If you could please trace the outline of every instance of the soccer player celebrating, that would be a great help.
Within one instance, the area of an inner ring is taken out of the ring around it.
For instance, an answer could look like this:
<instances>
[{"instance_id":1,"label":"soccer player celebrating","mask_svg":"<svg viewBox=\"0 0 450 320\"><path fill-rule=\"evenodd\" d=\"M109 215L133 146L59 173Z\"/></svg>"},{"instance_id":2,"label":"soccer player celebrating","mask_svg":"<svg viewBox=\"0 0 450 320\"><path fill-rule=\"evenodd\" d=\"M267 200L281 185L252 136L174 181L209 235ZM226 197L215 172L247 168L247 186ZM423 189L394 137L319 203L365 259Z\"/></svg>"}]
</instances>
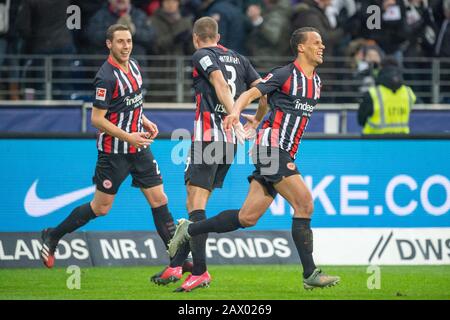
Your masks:
<instances>
[{"instance_id":1,"label":"soccer player celebrating","mask_svg":"<svg viewBox=\"0 0 450 320\"><path fill-rule=\"evenodd\" d=\"M209 197L214 189L222 187L225 177L235 156L236 150L236 140L243 140L245 133L239 121L232 124L225 129L223 125L223 120L227 114L231 113L235 97L239 97L242 92L255 85L261 80L259 75L245 57L218 44L220 37L217 23L212 17L203 17L196 21L193 28L193 43L197 50L193 56L193 75L196 103L196 110L193 139L185 173L185 182L187 190L187 207L190 221L201 221L206 219L205 210ZM190 246L186 243L172 260L170 265L161 272L153 276L151 280L158 284L166 284L177 281L182 277L180 264L186 259L190 248L193 258L193 272L176 291L190 291L196 288L206 286L210 283L211 277L207 271L205 247L207 238L207 234L201 234L193 237ZM261 99L260 105L263 110L267 106L266 99Z\"/></svg>"},{"instance_id":2,"label":"soccer player celebrating","mask_svg":"<svg viewBox=\"0 0 450 320\"><path fill-rule=\"evenodd\" d=\"M244 92L234 104L233 111L225 120L225 129L238 122L241 111L256 99L267 93L271 111L269 119L264 123L256 141L256 147L251 150L256 169L249 178L250 190L241 209L224 211L212 218L198 222L181 219L169 246L169 253L172 257L184 243L190 239L209 232L222 233L253 226L269 207L278 192L290 203L294 210L292 226L292 236L303 266L303 284L305 289L334 286L340 281L340 277L327 275L315 266L313 258L313 235L310 225L313 208L312 197L294 162L301 140L314 108L320 96L321 81L314 69L323 62L323 51L325 47L317 28L304 27L293 32L290 43L296 57L293 62L283 67L272 70L256 87ZM252 122L259 122L254 118Z\"/></svg>"},{"instance_id":3,"label":"soccer player celebrating","mask_svg":"<svg viewBox=\"0 0 450 320\"><path fill-rule=\"evenodd\" d=\"M94 80L95 94L91 119L93 126L99 129L97 141L98 157L93 182L97 185L93 200L74 209L70 215L55 228L48 228L42 231L43 246L41 250L41 257L44 264L50 269L54 264L54 255L58 242L65 234L73 232L97 217L105 215L109 212L121 184L129 174L133 175L132 186L140 188L151 207L155 225L160 236L167 246L175 228L172 216L168 209L168 201L163 188L163 183L157 163L148 147L158 133L158 129L156 125L146 118L143 112L142 78L138 62L130 57L133 46L131 32L127 26L116 24L109 27L106 34L106 45L110 51L110 55L98 72Z\"/></svg>"}]
</instances>

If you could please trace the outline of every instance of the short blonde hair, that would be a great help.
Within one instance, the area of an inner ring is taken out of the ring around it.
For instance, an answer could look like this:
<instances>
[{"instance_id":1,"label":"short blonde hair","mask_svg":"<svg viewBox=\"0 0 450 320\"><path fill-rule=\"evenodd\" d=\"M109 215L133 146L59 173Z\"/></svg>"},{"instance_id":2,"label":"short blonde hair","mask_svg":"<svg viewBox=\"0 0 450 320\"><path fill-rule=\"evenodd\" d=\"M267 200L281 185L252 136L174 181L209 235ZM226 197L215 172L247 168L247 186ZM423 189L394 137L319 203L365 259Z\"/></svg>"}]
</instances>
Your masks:
<instances>
[{"instance_id":1,"label":"short blonde hair","mask_svg":"<svg viewBox=\"0 0 450 320\"><path fill-rule=\"evenodd\" d=\"M198 36L201 40L214 40L218 34L218 26L217 21L210 17L203 17L195 21L193 28L193 33Z\"/></svg>"}]
</instances>

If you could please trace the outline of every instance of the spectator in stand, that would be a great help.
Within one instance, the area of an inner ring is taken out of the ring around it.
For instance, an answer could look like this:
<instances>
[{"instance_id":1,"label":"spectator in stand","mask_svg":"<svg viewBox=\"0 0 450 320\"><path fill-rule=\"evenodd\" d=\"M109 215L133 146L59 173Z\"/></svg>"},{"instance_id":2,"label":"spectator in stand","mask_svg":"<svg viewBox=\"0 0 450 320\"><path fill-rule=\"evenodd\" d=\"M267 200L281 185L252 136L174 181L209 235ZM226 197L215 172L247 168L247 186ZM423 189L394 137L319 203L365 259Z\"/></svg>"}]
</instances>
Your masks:
<instances>
[{"instance_id":1,"label":"spectator in stand","mask_svg":"<svg viewBox=\"0 0 450 320\"><path fill-rule=\"evenodd\" d=\"M252 29L247 38L247 50L249 56L263 56L267 57L282 56L291 56L289 45L290 33L290 4L289 0L263 0L264 8L260 5L256 3L248 6L247 11L247 16L252 23ZM273 67L274 63L272 59L269 61L253 61L255 66L266 68Z\"/></svg>"},{"instance_id":2,"label":"spectator in stand","mask_svg":"<svg viewBox=\"0 0 450 320\"><path fill-rule=\"evenodd\" d=\"M129 0L110 0L89 20L84 36L88 41L92 54L109 54L105 47L105 37L106 31L111 24L121 24L129 27L133 37L133 51L134 55L144 55L148 53L154 43L155 33L147 18L145 12L133 6ZM145 60L141 60L141 66L145 66Z\"/></svg>"},{"instance_id":3,"label":"spectator in stand","mask_svg":"<svg viewBox=\"0 0 450 320\"><path fill-rule=\"evenodd\" d=\"M335 53L335 47L337 46L344 35L343 29L339 28L336 29L332 27L328 18L325 12L331 3L331 0L304 0L295 7L292 18L292 27L294 30L302 27L308 27L306 26L314 27L319 30L323 40L326 45L324 56L333 56Z\"/></svg>"},{"instance_id":4,"label":"spectator in stand","mask_svg":"<svg viewBox=\"0 0 450 320\"><path fill-rule=\"evenodd\" d=\"M74 55L76 51L71 31L66 27L67 9L71 4L70 0L24 0L18 10L16 24L19 35L24 40L24 53L30 54L51 55ZM42 71L39 71L34 74L29 73L27 76L33 76L43 82L33 84L34 89L38 90L36 94L38 98L45 98L45 93L43 84L45 75L44 72L44 63L43 59L36 59L27 61L27 65L35 67L40 67ZM54 71L52 75L53 78L70 78L70 73L66 71L58 70L58 68L66 68L72 66L72 61L62 58L54 58L52 67ZM52 87L53 91L53 98L60 99L68 99L73 87L67 83L65 84L56 84Z\"/></svg>"},{"instance_id":5,"label":"spectator in stand","mask_svg":"<svg viewBox=\"0 0 450 320\"><path fill-rule=\"evenodd\" d=\"M151 23L157 35L152 49L152 53L158 55L168 55L172 56L177 55L184 56L193 54L194 50L192 39L192 29L193 23L191 17L182 17L180 9L180 0L162 0L160 9L159 7L151 18ZM176 61L170 58L161 60L156 58L151 60L151 65L157 70L162 70L152 72L152 80L149 87L150 92L150 99L154 98L158 101L176 102L175 85L167 85L167 82L176 78L176 74L172 70L176 70Z\"/></svg>"},{"instance_id":6,"label":"spectator in stand","mask_svg":"<svg viewBox=\"0 0 450 320\"><path fill-rule=\"evenodd\" d=\"M72 0L71 3L80 7L81 13L82 14L81 21L81 30L74 30L74 38L76 47L78 53L83 54L89 54L89 44L83 36L83 32L87 27L88 23L93 15L100 10L103 5L105 4L105 0Z\"/></svg>"},{"instance_id":7,"label":"spectator in stand","mask_svg":"<svg viewBox=\"0 0 450 320\"><path fill-rule=\"evenodd\" d=\"M358 93L364 93L368 91L370 87L374 86L384 54L379 46L377 46L375 42L371 40L357 39L348 44L347 55L351 58L349 67L352 69L352 78L357 83L358 89ZM353 87L348 89L348 91L354 91Z\"/></svg>"},{"instance_id":8,"label":"spectator in stand","mask_svg":"<svg viewBox=\"0 0 450 320\"><path fill-rule=\"evenodd\" d=\"M394 56L401 65L402 63L402 46L407 38L408 32L407 28L406 15L404 0L363 0L361 6L359 24L359 26L353 29L359 31L359 36L366 39L371 39L377 42L377 43L387 55ZM380 29L369 29L367 26L367 22L372 13L367 13L367 8L372 5L378 5L381 9L381 24Z\"/></svg>"},{"instance_id":9,"label":"spectator in stand","mask_svg":"<svg viewBox=\"0 0 450 320\"><path fill-rule=\"evenodd\" d=\"M202 5L202 0L183 0L181 3L180 9L183 16L191 16L193 21L194 21L201 17L200 13Z\"/></svg>"},{"instance_id":10,"label":"spectator in stand","mask_svg":"<svg viewBox=\"0 0 450 320\"><path fill-rule=\"evenodd\" d=\"M416 57L431 56L433 51L436 40L438 28L435 22L432 9L427 0L405 0L406 14L406 20L408 36L404 54L405 56ZM409 66L413 68L421 66Z\"/></svg>"},{"instance_id":11,"label":"spectator in stand","mask_svg":"<svg viewBox=\"0 0 450 320\"><path fill-rule=\"evenodd\" d=\"M219 26L220 40L220 44L225 47L234 50L241 54L245 54L245 17L240 6L237 5L237 0L203 0L201 10L200 12L202 16L210 16L216 20Z\"/></svg>"},{"instance_id":12,"label":"spectator in stand","mask_svg":"<svg viewBox=\"0 0 450 320\"><path fill-rule=\"evenodd\" d=\"M442 10L445 18L442 23L439 30L437 40L436 39L435 56L440 57L450 58L450 0L444 0L443 3ZM450 86L447 84L440 87L443 97L441 103L450 103ZM441 75L441 81L446 81L444 82L450 83L450 74L446 73ZM441 64L441 68L446 69L450 69L450 63L442 60Z\"/></svg>"},{"instance_id":13,"label":"spectator in stand","mask_svg":"<svg viewBox=\"0 0 450 320\"><path fill-rule=\"evenodd\" d=\"M332 0L330 5L325 9L325 13L327 16L331 27L334 28L345 24L348 19L353 16L356 12L356 5L355 0Z\"/></svg>"},{"instance_id":14,"label":"spectator in stand","mask_svg":"<svg viewBox=\"0 0 450 320\"><path fill-rule=\"evenodd\" d=\"M444 15L444 19L441 24L439 30L436 42L435 51L435 55L438 57L450 57L450 0L444 0L442 6L443 11Z\"/></svg>"},{"instance_id":15,"label":"spectator in stand","mask_svg":"<svg viewBox=\"0 0 450 320\"><path fill-rule=\"evenodd\" d=\"M133 5L138 8L142 10L150 17L155 13L157 9L159 9L161 5L161 1L159 0L133 0Z\"/></svg>"},{"instance_id":16,"label":"spectator in stand","mask_svg":"<svg viewBox=\"0 0 450 320\"><path fill-rule=\"evenodd\" d=\"M17 79L21 76L18 70L20 60L15 57L4 58L3 54L14 55L19 54L21 49L21 40L18 38L16 22L18 9L21 2L21 0L17 0L13 1L9 0L0 0L0 67L6 67L11 68L8 70L0 71L0 79L14 78ZM0 95L0 99L18 100L20 98L19 93L19 84L16 82L10 82L9 80L2 83L3 87L0 86L0 88L9 91L9 95Z\"/></svg>"},{"instance_id":17,"label":"spectator in stand","mask_svg":"<svg viewBox=\"0 0 450 320\"><path fill-rule=\"evenodd\" d=\"M11 0L0 0L0 66L2 66L3 65L4 59L3 55L6 54L7 50L8 42L7 35L9 30L10 24L9 25L10 10Z\"/></svg>"},{"instance_id":18,"label":"spectator in stand","mask_svg":"<svg viewBox=\"0 0 450 320\"><path fill-rule=\"evenodd\" d=\"M152 53L160 55L192 55L194 51L192 40L192 27L193 23L191 17L182 17L180 9L180 0L161 0L161 6L154 14L151 18L151 23L157 35L152 49Z\"/></svg>"}]
</instances>

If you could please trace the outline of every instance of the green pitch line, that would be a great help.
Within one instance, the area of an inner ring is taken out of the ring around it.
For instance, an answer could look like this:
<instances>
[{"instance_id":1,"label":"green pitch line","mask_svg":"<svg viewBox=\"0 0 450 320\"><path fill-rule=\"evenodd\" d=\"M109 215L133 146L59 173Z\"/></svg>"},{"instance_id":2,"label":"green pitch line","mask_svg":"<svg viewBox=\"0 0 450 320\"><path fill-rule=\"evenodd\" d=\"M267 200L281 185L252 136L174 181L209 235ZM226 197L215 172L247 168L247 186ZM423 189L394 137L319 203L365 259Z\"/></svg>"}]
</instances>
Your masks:
<instances>
[{"instance_id":1,"label":"green pitch line","mask_svg":"<svg viewBox=\"0 0 450 320\"><path fill-rule=\"evenodd\" d=\"M337 287L307 291L303 289L299 266L292 265L208 266L213 279L210 288L201 289L188 293L176 293L172 292L181 282L164 287L149 282L149 277L163 267L123 267L81 268L81 289L68 290L66 283L70 276L65 268L45 269L0 269L0 299L162 299L166 300L197 299L219 300L240 299L267 299L271 300L286 299L444 299L450 299L450 266L391 266L380 267L381 281L381 289L368 289L367 283L372 274L367 274L367 267L362 266L336 267L328 266L323 268L327 273L341 276L341 282ZM377 284L373 281L369 281L373 285Z\"/></svg>"}]
</instances>

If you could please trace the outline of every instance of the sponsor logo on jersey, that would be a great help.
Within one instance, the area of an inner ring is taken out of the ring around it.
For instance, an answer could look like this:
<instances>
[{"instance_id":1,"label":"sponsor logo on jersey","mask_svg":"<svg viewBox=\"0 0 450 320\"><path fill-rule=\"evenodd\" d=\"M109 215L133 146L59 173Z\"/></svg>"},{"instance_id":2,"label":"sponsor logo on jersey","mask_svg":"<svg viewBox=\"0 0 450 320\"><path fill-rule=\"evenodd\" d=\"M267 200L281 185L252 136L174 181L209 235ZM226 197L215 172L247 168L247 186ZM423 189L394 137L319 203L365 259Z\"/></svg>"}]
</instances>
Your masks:
<instances>
[{"instance_id":1,"label":"sponsor logo on jersey","mask_svg":"<svg viewBox=\"0 0 450 320\"><path fill-rule=\"evenodd\" d=\"M206 56L199 60L200 64L205 71L207 70L207 68L213 64L209 56Z\"/></svg>"},{"instance_id":2,"label":"sponsor logo on jersey","mask_svg":"<svg viewBox=\"0 0 450 320\"><path fill-rule=\"evenodd\" d=\"M261 81L263 83L265 83L274 76L273 75L272 73L268 73Z\"/></svg>"},{"instance_id":3,"label":"sponsor logo on jersey","mask_svg":"<svg viewBox=\"0 0 450 320\"><path fill-rule=\"evenodd\" d=\"M311 105L306 102L302 103L299 98L294 101L295 105L294 108L298 110L306 111L307 112L313 112L314 108L315 107Z\"/></svg>"},{"instance_id":4,"label":"sponsor logo on jersey","mask_svg":"<svg viewBox=\"0 0 450 320\"><path fill-rule=\"evenodd\" d=\"M143 98L143 96L141 92L134 97L133 98L127 97L124 100L127 106L134 105L135 105L134 107L141 105ZM139 105L136 105L137 104Z\"/></svg>"},{"instance_id":5,"label":"sponsor logo on jersey","mask_svg":"<svg viewBox=\"0 0 450 320\"><path fill-rule=\"evenodd\" d=\"M105 88L96 88L96 100L105 101L106 97L107 89Z\"/></svg>"}]
</instances>

